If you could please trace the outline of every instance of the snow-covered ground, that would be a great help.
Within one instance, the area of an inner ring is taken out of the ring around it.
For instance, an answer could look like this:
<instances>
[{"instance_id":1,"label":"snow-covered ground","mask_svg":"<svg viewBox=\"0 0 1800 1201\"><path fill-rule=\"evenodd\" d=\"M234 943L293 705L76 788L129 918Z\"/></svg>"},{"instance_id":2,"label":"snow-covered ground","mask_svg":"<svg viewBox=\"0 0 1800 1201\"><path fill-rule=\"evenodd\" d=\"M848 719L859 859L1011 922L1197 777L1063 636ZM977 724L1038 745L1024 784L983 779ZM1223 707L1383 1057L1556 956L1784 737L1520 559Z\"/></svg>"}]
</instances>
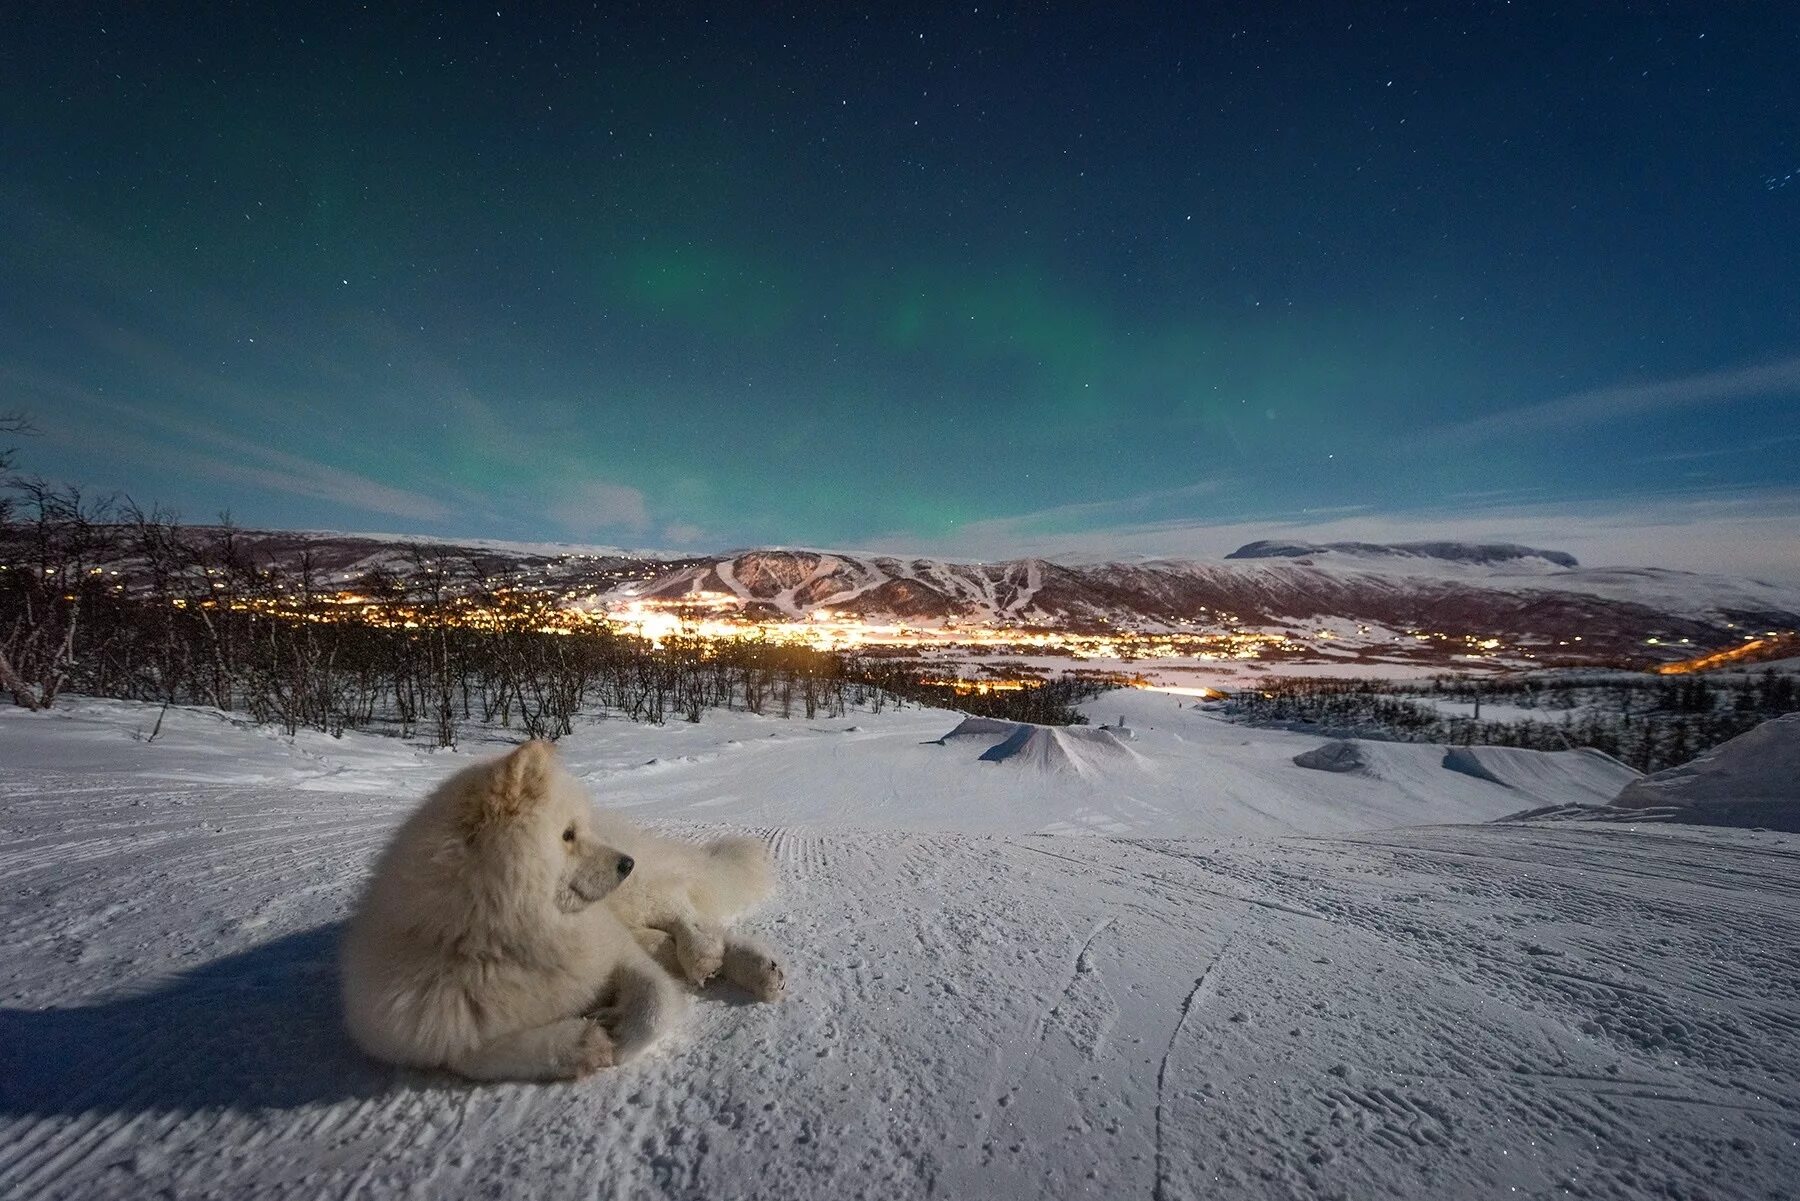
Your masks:
<instances>
[{"instance_id":1,"label":"snow-covered ground","mask_svg":"<svg viewBox=\"0 0 1800 1201\"><path fill-rule=\"evenodd\" d=\"M1606 802L1632 775L1599 757L1376 744L1355 771L1310 770L1292 761L1322 739L1227 725L1166 695L1115 691L1090 705L1096 724L1124 719L1133 737L1056 739L948 738L957 716L921 709L814 722L712 714L699 726L597 722L563 741L563 756L603 801L678 831L748 828L771 841L785 889L754 921L789 960L790 996L773 1007L708 996L679 1036L645 1062L562 1086L474 1086L364 1062L339 1032L332 967L337 929L385 832L435 779L497 744L436 753L369 736L284 738L205 711L171 711L153 743L154 708L78 700L55 713L0 715L0 1196L488 1195L838 1198L856 1196L1789 1197L1800 1170L1800 835L1610 823L1486 824L1540 804Z\"/></svg>"}]
</instances>

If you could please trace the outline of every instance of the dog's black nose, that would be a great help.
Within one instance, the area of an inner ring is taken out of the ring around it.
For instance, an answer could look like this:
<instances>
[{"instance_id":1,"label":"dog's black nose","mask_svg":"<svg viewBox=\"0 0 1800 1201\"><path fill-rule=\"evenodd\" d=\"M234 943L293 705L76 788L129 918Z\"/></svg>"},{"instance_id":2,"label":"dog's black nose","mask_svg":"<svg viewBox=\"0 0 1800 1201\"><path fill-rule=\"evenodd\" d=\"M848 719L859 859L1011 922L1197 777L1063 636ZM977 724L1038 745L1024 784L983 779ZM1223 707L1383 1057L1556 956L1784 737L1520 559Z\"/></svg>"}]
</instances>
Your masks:
<instances>
[{"instance_id":1,"label":"dog's black nose","mask_svg":"<svg viewBox=\"0 0 1800 1201\"><path fill-rule=\"evenodd\" d=\"M618 863L618 874L622 879L630 874L634 867L634 860L628 856L620 856Z\"/></svg>"}]
</instances>

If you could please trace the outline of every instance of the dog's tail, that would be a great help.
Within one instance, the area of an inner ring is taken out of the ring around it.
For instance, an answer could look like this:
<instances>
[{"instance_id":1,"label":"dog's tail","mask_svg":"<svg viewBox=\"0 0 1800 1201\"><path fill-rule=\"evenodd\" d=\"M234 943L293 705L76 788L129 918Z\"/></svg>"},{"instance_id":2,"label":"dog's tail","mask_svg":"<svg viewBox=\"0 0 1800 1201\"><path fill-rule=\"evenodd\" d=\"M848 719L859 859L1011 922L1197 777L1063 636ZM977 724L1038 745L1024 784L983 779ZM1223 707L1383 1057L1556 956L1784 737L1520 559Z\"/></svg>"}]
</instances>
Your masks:
<instances>
[{"instance_id":1,"label":"dog's tail","mask_svg":"<svg viewBox=\"0 0 1800 1201\"><path fill-rule=\"evenodd\" d=\"M708 843L703 849L708 862L708 870L704 875L705 884L715 895L723 916L738 914L756 905L773 892L776 884L775 866L767 846L756 838L738 836L719 839Z\"/></svg>"}]
</instances>

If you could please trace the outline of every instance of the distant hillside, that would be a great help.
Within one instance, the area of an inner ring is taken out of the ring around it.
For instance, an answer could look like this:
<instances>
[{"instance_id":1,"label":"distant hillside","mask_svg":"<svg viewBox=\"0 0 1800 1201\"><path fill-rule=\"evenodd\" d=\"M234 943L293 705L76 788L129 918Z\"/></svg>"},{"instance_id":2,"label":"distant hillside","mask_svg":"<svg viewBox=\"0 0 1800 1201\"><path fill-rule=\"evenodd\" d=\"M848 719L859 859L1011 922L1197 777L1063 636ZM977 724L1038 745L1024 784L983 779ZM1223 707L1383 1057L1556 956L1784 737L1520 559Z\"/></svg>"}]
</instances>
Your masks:
<instances>
[{"instance_id":1,"label":"distant hillside","mask_svg":"<svg viewBox=\"0 0 1800 1201\"><path fill-rule=\"evenodd\" d=\"M1371 560L1394 559L1433 559L1453 563L1489 566L1502 564L1513 565L1536 559L1553 566L1572 569L1580 566L1575 557L1564 552L1534 548L1515 544L1476 544L1448 541L1432 541L1383 544L1355 542L1312 543L1280 540L1260 540L1248 544L1226 555L1227 559L1299 558L1327 556Z\"/></svg>"}]
</instances>

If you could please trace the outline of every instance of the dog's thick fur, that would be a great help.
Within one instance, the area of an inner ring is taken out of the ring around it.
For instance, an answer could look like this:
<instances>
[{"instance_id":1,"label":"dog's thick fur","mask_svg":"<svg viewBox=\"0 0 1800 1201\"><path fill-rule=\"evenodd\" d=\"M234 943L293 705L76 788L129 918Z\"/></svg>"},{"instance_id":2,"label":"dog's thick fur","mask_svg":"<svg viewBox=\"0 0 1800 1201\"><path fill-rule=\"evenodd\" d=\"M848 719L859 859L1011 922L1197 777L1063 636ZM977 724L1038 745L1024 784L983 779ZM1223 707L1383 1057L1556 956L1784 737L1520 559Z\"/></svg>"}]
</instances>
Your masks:
<instances>
[{"instance_id":1,"label":"dog's thick fur","mask_svg":"<svg viewBox=\"0 0 1800 1201\"><path fill-rule=\"evenodd\" d=\"M636 1056L674 1025L688 1001L671 970L698 984L717 971L763 1000L780 995L782 971L761 947L726 933L730 919L769 892L774 878L765 848L748 840L726 840L699 848L644 834L616 816L596 813L576 782L558 767L550 744L531 741L504 757L463 770L439 787L401 827L382 856L344 940L340 970L347 1026L359 1045L376 1058L408 1066L445 1067L474 1079L565 1079Z\"/></svg>"}]
</instances>

